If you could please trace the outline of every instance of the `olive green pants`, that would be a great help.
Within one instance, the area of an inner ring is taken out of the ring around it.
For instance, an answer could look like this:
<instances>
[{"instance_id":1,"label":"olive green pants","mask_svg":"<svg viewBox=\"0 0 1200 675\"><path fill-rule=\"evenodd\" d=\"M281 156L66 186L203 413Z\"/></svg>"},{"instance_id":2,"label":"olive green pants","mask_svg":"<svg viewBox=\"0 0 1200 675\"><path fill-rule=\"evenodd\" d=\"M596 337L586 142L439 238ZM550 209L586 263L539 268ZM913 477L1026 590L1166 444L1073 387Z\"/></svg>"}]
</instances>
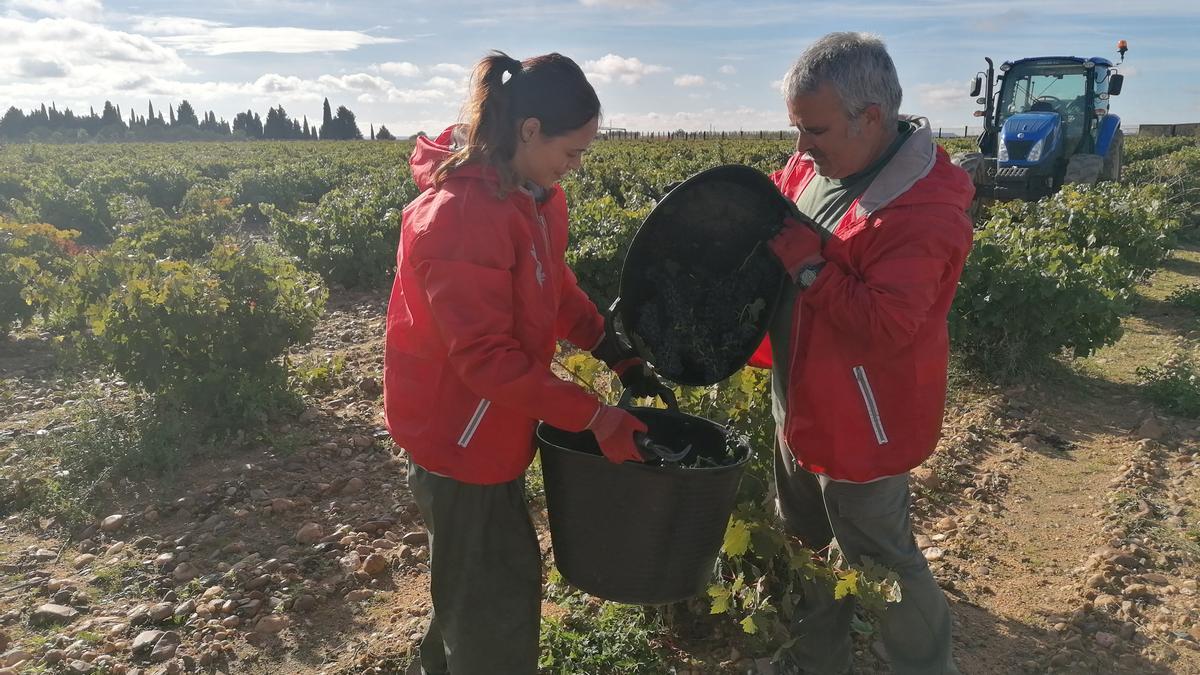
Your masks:
<instances>
[{"instance_id":1,"label":"olive green pants","mask_svg":"<svg viewBox=\"0 0 1200 675\"><path fill-rule=\"evenodd\" d=\"M409 462L408 484L430 534L431 593L433 605L432 620L420 647L420 664L425 675L534 675L537 671L541 592L541 554L524 495L524 478L497 485L472 485L437 475Z\"/></svg>"},{"instance_id":2,"label":"olive green pants","mask_svg":"<svg viewBox=\"0 0 1200 675\"><path fill-rule=\"evenodd\" d=\"M801 469L786 449L777 446L775 460L775 481L778 494L778 511L787 532L817 551L834 541L849 562L858 565L865 556L898 574L902 600L887 607L881 620L880 633L894 672L898 675L950 675L959 673L952 659L951 617L947 603L912 535L909 517L910 496L907 473L867 483L840 482ZM797 608L792 633L796 641L790 653L792 661L805 672L834 675L845 672L851 665L850 623L854 613L852 597L834 601L831 590L804 583L804 599Z\"/></svg>"}]
</instances>

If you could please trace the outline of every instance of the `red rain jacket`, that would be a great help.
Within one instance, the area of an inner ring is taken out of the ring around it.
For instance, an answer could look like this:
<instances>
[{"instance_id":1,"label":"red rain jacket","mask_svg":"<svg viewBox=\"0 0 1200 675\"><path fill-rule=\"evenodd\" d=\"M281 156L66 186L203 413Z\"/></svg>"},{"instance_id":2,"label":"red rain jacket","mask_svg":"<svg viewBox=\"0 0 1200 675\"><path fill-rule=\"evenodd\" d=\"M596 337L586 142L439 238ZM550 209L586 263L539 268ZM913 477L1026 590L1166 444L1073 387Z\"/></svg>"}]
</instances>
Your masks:
<instances>
[{"instance_id":1,"label":"red rain jacket","mask_svg":"<svg viewBox=\"0 0 1200 675\"><path fill-rule=\"evenodd\" d=\"M432 173L451 152L451 128L434 141L419 138L410 161L415 181L423 193L405 208L397 259L398 269L388 308L384 373L384 401L387 426L393 438L422 468L470 484L496 484L518 478L532 461L534 427L538 419L568 431L583 431L599 408L599 400L579 387L556 377L549 368L558 339L566 339L586 350L593 348L603 334L603 319L565 263L568 220L563 190L556 186L540 205L528 191L516 189L502 199L497 196L498 180L494 170L484 166L465 166L453 172L440 188L432 188Z\"/></svg>"},{"instance_id":2,"label":"red rain jacket","mask_svg":"<svg viewBox=\"0 0 1200 675\"><path fill-rule=\"evenodd\" d=\"M860 199L849 208L822 252L827 262L812 286L798 295L793 319L784 440L801 467L837 480L863 482L907 472L932 454L939 439L944 409L949 348L947 316L972 239L972 224L966 213L974 193L972 182L933 141L927 125L922 123ZM795 201L816 174L812 161L797 153L772 178L787 197ZM772 351L766 341L750 360L751 365L770 368Z\"/></svg>"}]
</instances>

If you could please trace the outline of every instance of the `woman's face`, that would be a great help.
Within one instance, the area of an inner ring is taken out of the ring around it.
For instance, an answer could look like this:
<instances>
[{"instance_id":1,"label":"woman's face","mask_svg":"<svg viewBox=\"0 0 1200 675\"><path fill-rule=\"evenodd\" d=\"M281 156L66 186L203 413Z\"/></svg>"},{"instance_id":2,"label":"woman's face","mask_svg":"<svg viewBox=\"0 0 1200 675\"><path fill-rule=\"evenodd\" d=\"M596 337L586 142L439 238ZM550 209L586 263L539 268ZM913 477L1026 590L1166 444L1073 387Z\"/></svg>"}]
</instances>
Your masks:
<instances>
[{"instance_id":1,"label":"woman's face","mask_svg":"<svg viewBox=\"0 0 1200 675\"><path fill-rule=\"evenodd\" d=\"M540 121L535 118L524 119L519 130L520 136L513 162L513 166L520 178L533 182L543 188L548 189L560 181L567 173L580 167L583 156L597 134L599 121L597 117L574 130L555 136L547 136L542 133Z\"/></svg>"}]
</instances>

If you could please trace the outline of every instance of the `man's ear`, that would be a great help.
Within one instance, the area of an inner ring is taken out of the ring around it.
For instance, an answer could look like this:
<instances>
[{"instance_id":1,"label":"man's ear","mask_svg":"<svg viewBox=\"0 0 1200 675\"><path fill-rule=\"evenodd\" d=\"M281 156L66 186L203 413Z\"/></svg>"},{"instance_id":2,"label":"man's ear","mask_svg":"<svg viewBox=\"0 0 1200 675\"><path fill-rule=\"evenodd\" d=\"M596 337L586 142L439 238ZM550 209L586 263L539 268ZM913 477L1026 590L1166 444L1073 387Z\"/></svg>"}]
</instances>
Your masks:
<instances>
[{"instance_id":1,"label":"man's ear","mask_svg":"<svg viewBox=\"0 0 1200 675\"><path fill-rule=\"evenodd\" d=\"M520 140L523 142L530 142L537 136L540 131L540 119L530 117L522 121L520 128Z\"/></svg>"},{"instance_id":2,"label":"man's ear","mask_svg":"<svg viewBox=\"0 0 1200 675\"><path fill-rule=\"evenodd\" d=\"M882 112L881 108L878 104L872 103L867 106L861 114L864 120L871 126L880 126L882 122Z\"/></svg>"}]
</instances>

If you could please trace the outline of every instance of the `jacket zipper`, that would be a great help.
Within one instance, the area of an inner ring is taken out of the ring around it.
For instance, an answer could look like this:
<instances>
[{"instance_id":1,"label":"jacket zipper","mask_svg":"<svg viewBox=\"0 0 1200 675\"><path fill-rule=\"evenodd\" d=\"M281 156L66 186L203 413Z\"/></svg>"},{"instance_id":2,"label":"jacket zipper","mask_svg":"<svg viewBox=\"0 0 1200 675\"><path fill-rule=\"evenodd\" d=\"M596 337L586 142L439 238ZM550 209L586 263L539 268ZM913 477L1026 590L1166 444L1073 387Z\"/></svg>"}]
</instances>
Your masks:
<instances>
[{"instance_id":1,"label":"jacket zipper","mask_svg":"<svg viewBox=\"0 0 1200 675\"><path fill-rule=\"evenodd\" d=\"M550 243L545 220L538 206L536 199L531 194L530 197L531 203L537 220L540 226L540 231L542 235L544 246L544 255L549 256L550 254Z\"/></svg>"},{"instance_id":2,"label":"jacket zipper","mask_svg":"<svg viewBox=\"0 0 1200 675\"><path fill-rule=\"evenodd\" d=\"M482 399L479 403L475 411L460 436L458 442L458 446L463 448L467 447L475 434L486 413L490 405L490 401L486 399Z\"/></svg>"},{"instance_id":3,"label":"jacket zipper","mask_svg":"<svg viewBox=\"0 0 1200 675\"><path fill-rule=\"evenodd\" d=\"M884 429L875 398L864 367L860 365L852 368L853 373L864 401L876 439L878 444L883 445L888 443L888 439Z\"/></svg>"}]
</instances>

